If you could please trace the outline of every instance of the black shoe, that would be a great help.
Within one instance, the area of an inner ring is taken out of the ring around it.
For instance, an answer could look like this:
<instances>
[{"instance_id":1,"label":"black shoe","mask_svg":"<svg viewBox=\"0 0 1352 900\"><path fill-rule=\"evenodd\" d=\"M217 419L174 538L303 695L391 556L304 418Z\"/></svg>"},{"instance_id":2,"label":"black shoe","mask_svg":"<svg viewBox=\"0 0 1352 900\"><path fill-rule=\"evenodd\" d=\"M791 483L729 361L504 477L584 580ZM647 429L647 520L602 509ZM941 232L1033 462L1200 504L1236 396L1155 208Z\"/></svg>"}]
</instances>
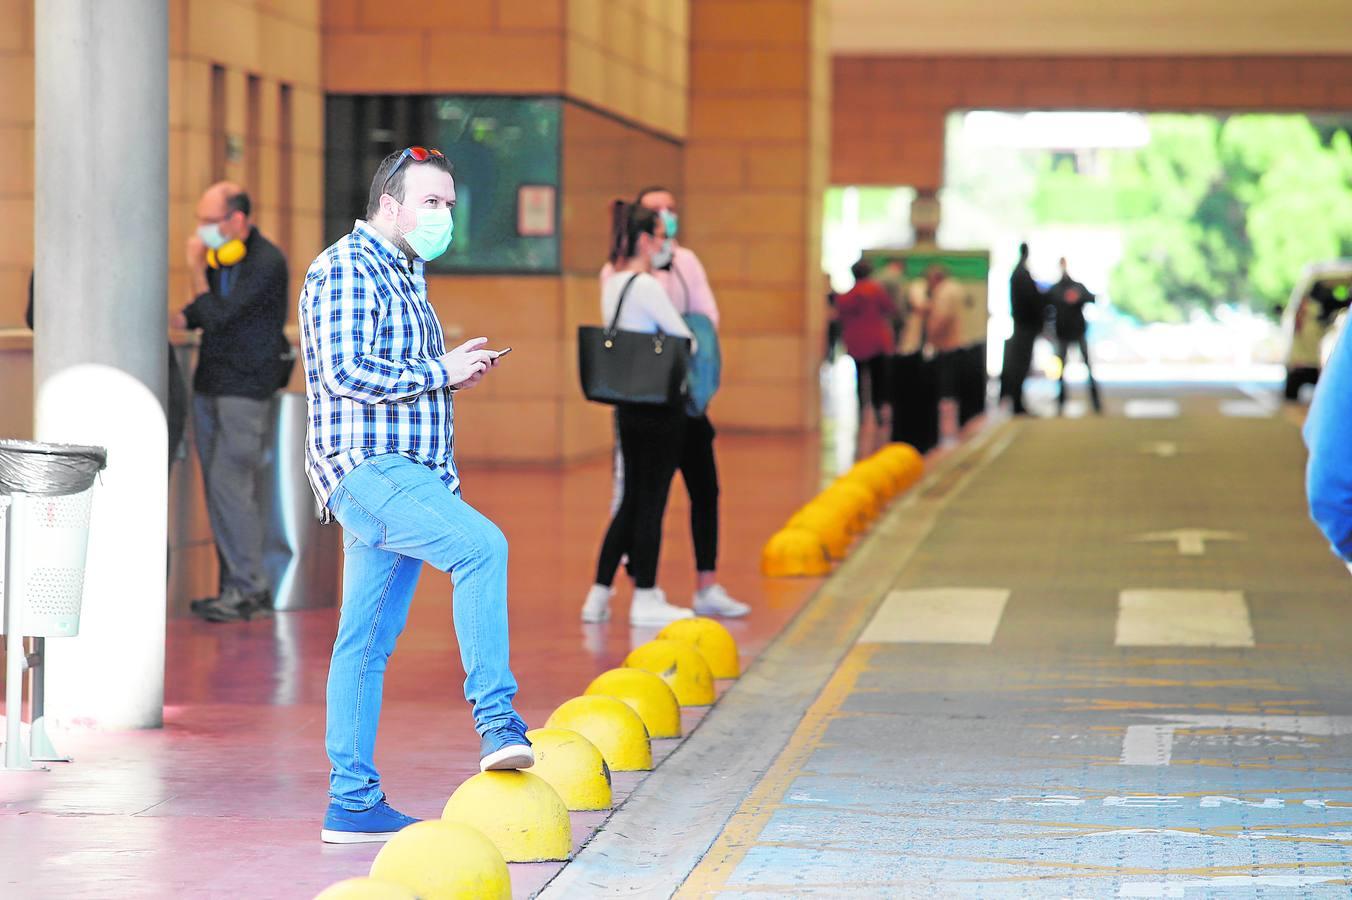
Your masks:
<instances>
[{"instance_id":1,"label":"black shoe","mask_svg":"<svg viewBox=\"0 0 1352 900\"><path fill-rule=\"evenodd\" d=\"M201 614L204 609L210 604L214 603L218 598L218 596L212 596L195 599L190 602L190 611L195 614Z\"/></svg>"},{"instance_id":2,"label":"black shoe","mask_svg":"<svg viewBox=\"0 0 1352 900\"><path fill-rule=\"evenodd\" d=\"M270 590L264 589L250 594L243 610L246 621L257 618L266 618L272 616L274 611L273 600Z\"/></svg>"},{"instance_id":3,"label":"black shoe","mask_svg":"<svg viewBox=\"0 0 1352 900\"><path fill-rule=\"evenodd\" d=\"M205 606L200 614L205 621L213 623L241 622L247 621L249 617L246 609L242 606L228 606L218 603Z\"/></svg>"},{"instance_id":4,"label":"black shoe","mask_svg":"<svg viewBox=\"0 0 1352 900\"><path fill-rule=\"evenodd\" d=\"M221 623L247 620L252 606L252 597L234 588L227 588L221 595L202 604L195 612L208 622Z\"/></svg>"}]
</instances>

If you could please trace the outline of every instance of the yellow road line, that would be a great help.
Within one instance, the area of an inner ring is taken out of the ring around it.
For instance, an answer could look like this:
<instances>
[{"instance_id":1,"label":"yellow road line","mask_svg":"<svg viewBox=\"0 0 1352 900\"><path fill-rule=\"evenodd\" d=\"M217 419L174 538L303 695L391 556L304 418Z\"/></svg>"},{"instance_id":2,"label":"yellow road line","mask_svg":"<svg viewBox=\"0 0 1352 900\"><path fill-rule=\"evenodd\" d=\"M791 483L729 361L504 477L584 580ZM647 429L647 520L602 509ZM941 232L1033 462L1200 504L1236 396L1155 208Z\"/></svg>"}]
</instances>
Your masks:
<instances>
[{"instance_id":1,"label":"yellow road line","mask_svg":"<svg viewBox=\"0 0 1352 900\"><path fill-rule=\"evenodd\" d=\"M729 821L722 833L676 894L677 898L709 897L723 887L747 853L754 845L793 781L802 774L810 757L821 745L821 740L830 723L868 665L876 649L877 645L858 645L848 653L807 712L785 749Z\"/></svg>"}]
</instances>

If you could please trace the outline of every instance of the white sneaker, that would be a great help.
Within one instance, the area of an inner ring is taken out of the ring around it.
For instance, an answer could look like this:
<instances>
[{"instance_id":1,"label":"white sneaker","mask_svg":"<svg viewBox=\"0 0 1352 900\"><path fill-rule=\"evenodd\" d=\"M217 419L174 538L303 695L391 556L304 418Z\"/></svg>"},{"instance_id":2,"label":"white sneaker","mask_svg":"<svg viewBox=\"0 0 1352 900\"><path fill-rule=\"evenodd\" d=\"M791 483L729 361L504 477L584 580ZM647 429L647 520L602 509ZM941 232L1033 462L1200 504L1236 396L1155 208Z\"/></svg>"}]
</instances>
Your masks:
<instances>
[{"instance_id":1,"label":"white sneaker","mask_svg":"<svg viewBox=\"0 0 1352 900\"><path fill-rule=\"evenodd\" d=\"M691 618L695 615L691 609L675 606L668 603L664 593L659 589L635 589L630 614L630 624L634 627L644 627L663 626L677 620Z\"/></svg>"},{"instance_id":2,"label":"white sneaker","mask_svg":"<svg viewBox=\"0 0 1352 900\"><path fill-rule=\"evenodd\" d=\"M610 600L614 590L598 583L590 588L581 611L581 620L585 623L600 623L610 620Z\"/></svg>"},{"instance_id":3,"label":"white sneaker","mask_svg":"<svg viewBox=\"0 0 1352 900\"><path fill-rule=\"evenodd\" d=\"M751 607L732 598L721 585L716 584L707 588L697 591L694 597L693 606L695 613L701 616L712 616L728 618L737 618L745 616L750 612Z\"/></svg>"}]
</instances>

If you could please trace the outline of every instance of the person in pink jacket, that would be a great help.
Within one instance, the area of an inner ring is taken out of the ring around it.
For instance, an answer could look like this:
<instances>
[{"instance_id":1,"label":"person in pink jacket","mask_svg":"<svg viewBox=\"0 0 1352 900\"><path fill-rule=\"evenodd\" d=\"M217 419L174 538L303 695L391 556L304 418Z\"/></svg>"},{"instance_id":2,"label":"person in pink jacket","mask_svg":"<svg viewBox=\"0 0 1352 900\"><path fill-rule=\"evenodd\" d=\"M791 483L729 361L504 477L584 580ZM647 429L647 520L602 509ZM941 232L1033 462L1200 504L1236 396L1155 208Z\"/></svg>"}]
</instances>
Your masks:
<instances>
[{"instance_id":1,"label":"person in pink jacket","mask_svg":"<svg viewBox=\"0 0 1352 900\"><path fill-rule=\"evenodd\" d=\"M745 616L751 608L731 597L718 580L719 520L719 485L714 443L716 432L707 414L688 417L684 434L679 466L690 500L692 538L695 546L697 581L692 606L697 615L731 618ZM675 196L664 187L654 186L640 190L635 203L658 213L664 221L667 240L653 262L651 275L660 283L675 309L682 315L695 314L706 315L717 329L719 322L719 310L706 273L697 255L677 241L679 221ZM583 605L582 620L590 622L605 621L609 615L609 596L593 590ZM613 507L618 507L624 489L621 459L617 443ZM603 285L615 271L608 263L600 273Z\"/></svg>"}]
</instances>

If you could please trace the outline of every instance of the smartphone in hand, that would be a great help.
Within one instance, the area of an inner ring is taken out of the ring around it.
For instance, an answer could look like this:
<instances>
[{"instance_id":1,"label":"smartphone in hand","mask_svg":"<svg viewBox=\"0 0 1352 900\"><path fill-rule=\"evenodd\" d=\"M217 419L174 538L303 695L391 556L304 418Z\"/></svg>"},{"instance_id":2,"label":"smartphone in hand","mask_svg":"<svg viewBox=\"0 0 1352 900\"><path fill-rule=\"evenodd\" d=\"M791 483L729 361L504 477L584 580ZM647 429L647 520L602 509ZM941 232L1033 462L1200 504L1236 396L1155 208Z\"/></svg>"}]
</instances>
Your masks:
<instances>
[{"instance_id":1,"label":"smartphone in hand","mask_svg":"<svg viewBox=\"0 0 1352 900\"><path fill-rule=\"evenodd\" d=\"M507 347L499 351L496 351L494 359L495 361L503 357L512 352L513 347Z\"/></svg>"}]
</instances>

